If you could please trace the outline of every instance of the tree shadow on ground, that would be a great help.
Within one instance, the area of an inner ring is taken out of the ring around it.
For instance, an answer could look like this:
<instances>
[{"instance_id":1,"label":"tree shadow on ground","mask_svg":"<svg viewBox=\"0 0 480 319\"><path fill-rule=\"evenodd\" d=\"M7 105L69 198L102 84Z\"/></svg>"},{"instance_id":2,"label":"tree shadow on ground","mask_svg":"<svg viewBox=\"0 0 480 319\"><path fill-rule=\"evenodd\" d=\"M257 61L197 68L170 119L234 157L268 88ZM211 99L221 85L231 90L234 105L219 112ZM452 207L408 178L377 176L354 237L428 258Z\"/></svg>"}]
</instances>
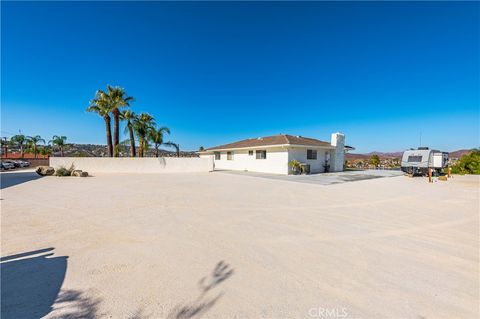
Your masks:
<instances>
[{"instance_id":1,"label":"tree shadow on ground","mask_svg":"<svg viewBox=\"0 0 480 319\"><path fill-rule=\"evenodd\" d=\"M217 290L216 287L233 275L234 271L230 266L223 261L220 261L209 276L201 278L198 284L200 292L197 298L190 302L178 305L172 310L168 316L169 319L180 319L199 318L214 306L219 299L224 295L224 291L213 293ZM214 293L214 296L207 296L210 294Z\"/></svg>"},{"instance_id":2,"label":"tree shadow on ground","mask_svg":"<svg viewBox=\"0 0 480 319\"><path fill-rule=\"evenodd\" d=\"M16 172L12 173L2 173L0 176L0 189L2 189L17 185L18 184L24 183L29 181L38 179L43 177L34 172Z\"/></svg>"},{"instance_id":3,"label":"tree shadow on ground","mask_svg":"<svg viewBox=\"0 0 480 319\"><path fill-rule=\"evenodd\" d=\"M47 248L8 256L0 258L1 278L1 319L37 319L48 315L49 318L65 318L69 319L86 318L96 318L98 301L85 297L82 292L71 290L60 291L65 277L67 266L67 256L52 257L54 248ZM59 315L55 316L57 310Z\"/></svg>"},{"instance_id":4,"label":"tree shadow on ground","mask_svg":"<svg viewBox=\"0 0 480 319\"><path fill-rule=\"evenodd\" d=\"M93 299L88 297L82 292L75 290L62 290L59 295L55 302L54 311L47 317L53 319L91 319L99 317L98 312L99 299Z\"/></svg>"},{"instance_id":5,"label":"tree shadow on ground","mask_svg":"<svg viewBox=\"0 0 480 319\"><path fill-rule=\"evenodd\" d=\"M60 290L65 276L67 265L67 256L47 258L52 256L54 248L44 249L22 253L1 258L0 262L1 272L1 319L13 318L18 319L39 318L44 316L50 312Z\"/></svg>"}]
</instances>

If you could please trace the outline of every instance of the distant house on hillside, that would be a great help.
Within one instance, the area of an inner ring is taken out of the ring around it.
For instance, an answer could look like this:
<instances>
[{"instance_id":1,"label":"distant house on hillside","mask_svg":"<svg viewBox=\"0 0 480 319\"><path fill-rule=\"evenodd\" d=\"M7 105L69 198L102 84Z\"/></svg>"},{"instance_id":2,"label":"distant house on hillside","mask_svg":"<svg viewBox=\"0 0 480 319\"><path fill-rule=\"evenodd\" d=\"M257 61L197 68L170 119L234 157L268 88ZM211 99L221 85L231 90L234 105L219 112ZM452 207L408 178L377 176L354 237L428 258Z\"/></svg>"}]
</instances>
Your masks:
<instances>
[{"instance_id":1,"label":"distant house on hillside","mask_svg":"<svg viewBox=\"0 0 480 319\"><path fill-rule=\"evenodd\" d=\"M210 157L214 161L215 169L234 170L248 171L281 174L291 174L292 170L288 163L295 160L301 163L310 165L310 173L319 173L327 171L332 172L343 171L345 148L345 138L344 134L338 133L331 134L331 143L312 138L280 134L272 136L255 138L243 140L232 143L209 148L203 151L197 152L202 157Z\"/></svg>"}]
</instances>

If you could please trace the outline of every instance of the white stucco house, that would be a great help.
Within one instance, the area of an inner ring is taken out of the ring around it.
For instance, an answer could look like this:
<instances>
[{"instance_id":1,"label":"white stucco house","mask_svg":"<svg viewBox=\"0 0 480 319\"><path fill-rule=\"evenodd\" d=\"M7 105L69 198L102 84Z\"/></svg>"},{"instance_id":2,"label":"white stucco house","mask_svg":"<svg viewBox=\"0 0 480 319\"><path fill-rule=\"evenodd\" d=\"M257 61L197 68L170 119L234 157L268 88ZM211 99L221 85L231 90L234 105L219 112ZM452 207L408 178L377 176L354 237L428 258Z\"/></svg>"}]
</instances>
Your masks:
<instances>
[{"instance_id":1,"label":"white stucco house","mask_svg":"<svg viewBox=\"0 0 480 319\"><path fill-rule=\"evenodd\" d=\"M235 170L281 174L287 175L293 173L289 165L289 161L296 160L304 164L310 164L310 173L319 173L327 171L332 172L342 171L344 165L345 143L345 136L341 133L333 133L331 136L331 143L316 139L299 136L286 135L282 134L271 136L248 139L239 141L232 143L209 148L203 151L198 152L201 157L209 157L214 163L215 170Z\"/></svg>"}]
</instances>

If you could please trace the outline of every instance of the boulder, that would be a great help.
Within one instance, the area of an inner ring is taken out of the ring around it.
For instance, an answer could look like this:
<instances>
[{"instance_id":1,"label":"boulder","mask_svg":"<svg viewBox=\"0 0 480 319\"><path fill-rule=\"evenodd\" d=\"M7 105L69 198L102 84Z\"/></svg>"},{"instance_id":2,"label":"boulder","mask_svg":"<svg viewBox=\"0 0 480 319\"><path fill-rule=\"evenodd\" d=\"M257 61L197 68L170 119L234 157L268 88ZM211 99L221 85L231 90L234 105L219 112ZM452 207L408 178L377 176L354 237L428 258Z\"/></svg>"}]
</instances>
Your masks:
<instances>
[{"instance_id":1,"label":"boulder","mask_svg":"<svg viewBox=\"0 0 480 319\"><path fill-rule=\"evenodd\" d=\"M55 173L55 169L53 167L47 166L40 166L36 169L36 173L42 176L50 176L54 174Z\"/></svg>"},{"instance_id":2,"label":"boulder","mask_svg":"<svg viewBox=\"0 0 480 319\"><path fill-rule=\"evenodd\" d=\"M448 181L447 176L440 176L439 175L438 180L443 181L447 181L447 179Z\"/></svg>"},{"instance_id":3,"label":"boulder","mask_svg":"<svg viewBox=\"0 0 480 319\"><path fill-rule=\"evenodd\" d=\"M80 173L80 177L88 177L89 176L88 173L89 172L83 171Z\"/></svg>"},{"instance_id":4,"label":"boulder","mask_svg":"<svg viewBox=\"0 0 480 319\"><path fill-rule=\"evenodd\" d=\"M82 172L82 170L72 170L71 174L69 175L73 176L80 177Z\"/></svg>"}]
</instances>

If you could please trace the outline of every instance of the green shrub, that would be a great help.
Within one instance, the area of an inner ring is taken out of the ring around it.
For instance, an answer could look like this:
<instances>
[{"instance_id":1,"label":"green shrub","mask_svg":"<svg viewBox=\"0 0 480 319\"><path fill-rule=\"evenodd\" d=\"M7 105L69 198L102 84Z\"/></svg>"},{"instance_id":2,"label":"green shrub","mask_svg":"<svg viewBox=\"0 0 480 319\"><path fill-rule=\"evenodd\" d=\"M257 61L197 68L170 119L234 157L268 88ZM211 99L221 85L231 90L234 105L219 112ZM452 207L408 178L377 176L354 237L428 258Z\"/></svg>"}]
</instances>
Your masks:
<instances>
[{"instance_id":1,"label":"green shrub","mask_svg":"<svg viewBox=\"0 0 480 319\"><path fill-rule=\"evenodd\" d=\"M452 166L452 174L480 174L480 149L474 149L469 153L461 157L456 164Z\"/></svg>"},{"instance_id":2,"label":"green shrub","mask_svg":"<svg viewBox=\"0 0 480 319\"><path fill-rule=\"evenodd\" d=\"M63 166L61 166L55 171L55 175L61 177L67 176L71 176L71 174L74 169L74 165L72 164L68 169Z\"/></svg>"}]
</instances>

